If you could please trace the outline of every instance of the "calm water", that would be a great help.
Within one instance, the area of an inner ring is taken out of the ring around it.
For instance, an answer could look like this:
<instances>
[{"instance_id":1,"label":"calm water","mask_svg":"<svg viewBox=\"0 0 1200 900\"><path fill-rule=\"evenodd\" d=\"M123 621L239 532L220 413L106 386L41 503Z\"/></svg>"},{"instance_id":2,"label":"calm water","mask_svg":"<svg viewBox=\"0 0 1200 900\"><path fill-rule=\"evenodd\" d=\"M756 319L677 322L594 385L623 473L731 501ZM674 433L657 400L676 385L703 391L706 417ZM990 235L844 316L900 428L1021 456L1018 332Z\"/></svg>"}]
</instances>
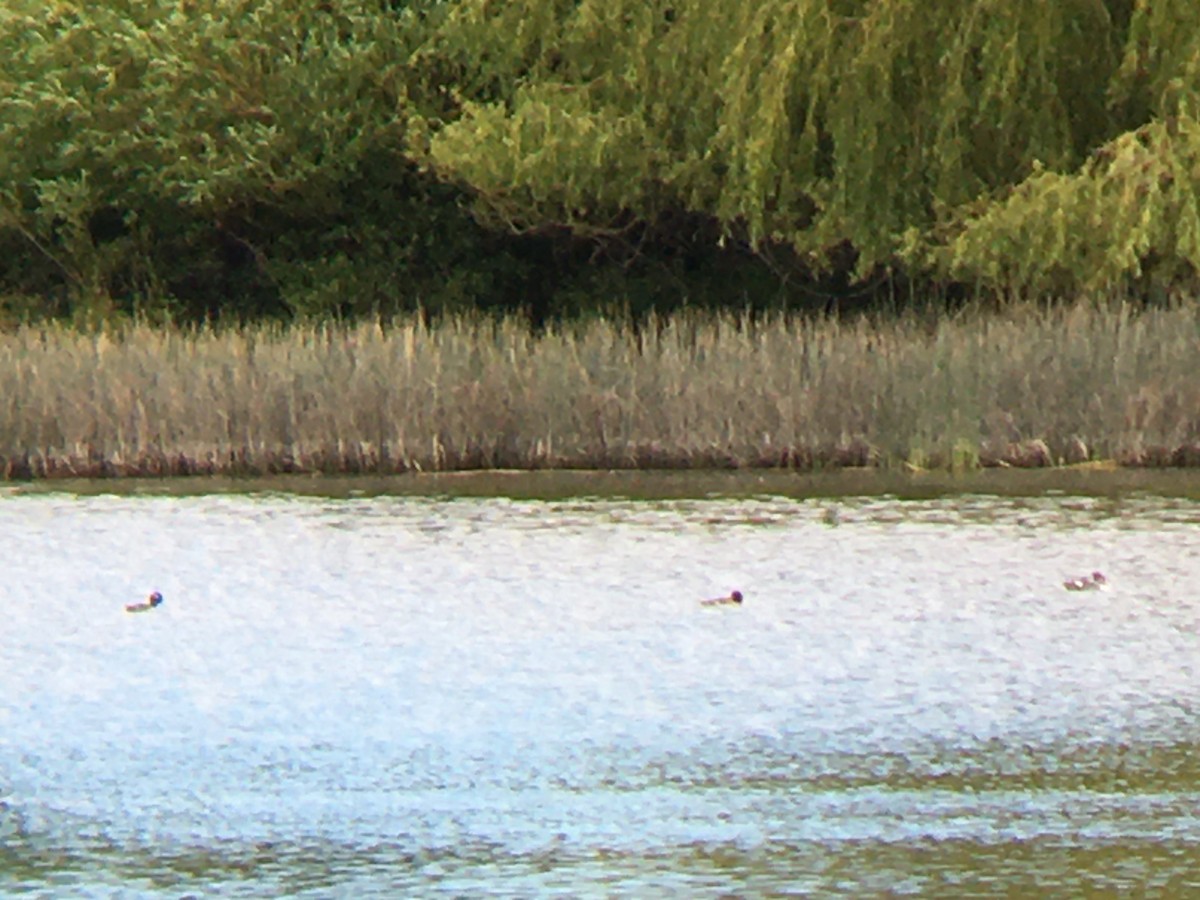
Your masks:
<instances>
[{"instance_id":1,"label":"calm water","mask_svg":"<svg viewBox=\"0 0 1200 900\"><path fill-rule=\"evenodd\" d=\"M4 570L0 592L0 892L41 896L237 896L558 895L1005 894L1023 891L1178 892L1200 887L1200 507L1195 500L965 497L936 500L531 501L386 497L337 500L288 496L123 497L13 494L0 501ZM1100 567L1114 584L1108 593L1066 593L1059 582ZM742 589L744 608L701 609L698 599ZM158 588L166 605L141 617L122 610Z\"/></svg>"}]
</instances>

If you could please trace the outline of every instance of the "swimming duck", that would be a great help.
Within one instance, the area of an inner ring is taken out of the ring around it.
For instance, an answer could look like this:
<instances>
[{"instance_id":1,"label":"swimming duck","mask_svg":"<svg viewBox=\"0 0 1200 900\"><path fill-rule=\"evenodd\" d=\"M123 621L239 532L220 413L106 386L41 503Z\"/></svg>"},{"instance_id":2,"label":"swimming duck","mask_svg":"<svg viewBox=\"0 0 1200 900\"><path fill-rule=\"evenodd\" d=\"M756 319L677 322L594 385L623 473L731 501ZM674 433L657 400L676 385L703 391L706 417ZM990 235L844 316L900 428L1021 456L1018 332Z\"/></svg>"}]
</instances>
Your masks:
<instances>
[{"instance_id":1,"label":"swimming duck","mask_svg":"<svg viewBox=\"0 0 1200 900\"><path fill-rule=\"evenodd\" d=\"M130 604L125 605L126 612L135 613L146 612L163 603L163 597L160 592L155 591L149 595L145 602Z\"/></svg>"},{"instance_id":2,"label":"swimming duck","mask_svg":"<svg viewBox=\"0 0 1200 900\"><path fill-rule=\"evenodd\" d=\"M1070 591L1104 590L1108 583L1106 578L1100 571L1095 571L1089 576L1084 576L1068 580L1063 582L1064 588Z\"/></svg>"},{"instance_id":3,"label":"swimming duck","mask_svg":"<svg viewBox=\"0 0 1200 900\"><path fill-rule=\"evenodd\" d=\"M740 591L734 590L730 595L701 601L701 605L706 606L733 605L740 605L743 601L743 596Z\"/></svg>"}]
</instances>

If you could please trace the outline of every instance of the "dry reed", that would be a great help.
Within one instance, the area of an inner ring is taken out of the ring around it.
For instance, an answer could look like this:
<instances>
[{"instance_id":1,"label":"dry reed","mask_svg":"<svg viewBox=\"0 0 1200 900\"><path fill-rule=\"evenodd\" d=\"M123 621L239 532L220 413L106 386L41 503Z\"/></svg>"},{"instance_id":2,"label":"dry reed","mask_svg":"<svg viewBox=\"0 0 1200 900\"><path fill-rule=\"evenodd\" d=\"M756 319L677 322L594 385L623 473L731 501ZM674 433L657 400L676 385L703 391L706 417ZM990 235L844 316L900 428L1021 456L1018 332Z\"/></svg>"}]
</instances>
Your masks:
<instances>
[{"instance_id":1,"label":"dry reed","mask_svg":"<svg viewBox=\"0 0 1200 900\"><path fill-rule=\"evenodd\" d=\"M213 473L384 472L494 468L754 467L1047 465L1103 458L1126 464L1189 465L1200 464L1200 310L1194 307L1144 310L1080 304L1070 308L878 321L678 315L636 332L605 320L568 325L535 337L520 320L456 319L426 327L417 319L386 324L188 331L137 326L91 335L56 326L22 328L0 336L0 474L7 478Z\"/></svg>"}]
</instances>

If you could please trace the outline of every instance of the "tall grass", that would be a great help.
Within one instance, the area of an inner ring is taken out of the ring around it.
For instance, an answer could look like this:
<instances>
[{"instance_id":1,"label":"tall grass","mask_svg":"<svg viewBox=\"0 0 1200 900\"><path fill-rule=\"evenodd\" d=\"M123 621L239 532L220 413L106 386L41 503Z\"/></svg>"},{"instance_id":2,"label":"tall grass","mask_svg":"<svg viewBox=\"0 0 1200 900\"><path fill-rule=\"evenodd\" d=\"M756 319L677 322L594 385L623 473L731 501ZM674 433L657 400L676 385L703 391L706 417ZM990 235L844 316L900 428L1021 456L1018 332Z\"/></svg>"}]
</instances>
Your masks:
<instances>
[{"instance_id":1,"label":"tall grass","mask_svg":"<svg viewBox=\"0 0 1200 900\"><path fill-rule=\"evenodd\" d=\"M536 336L516 319L457 318L426 327L417 319L385 324L187 331L136 326L91 335L60 327L24 327L0 336L0 471L8 478L73 475L443 470L467 468L896 465L951 467L996 464L1041 465L1101 458L1129 464L1200 464L1200 307L1149 310L1082 304L1069 308L847 322L829 319L678 315L639 330L602 320L560 327Z\"/></svg>"}]
</instances>

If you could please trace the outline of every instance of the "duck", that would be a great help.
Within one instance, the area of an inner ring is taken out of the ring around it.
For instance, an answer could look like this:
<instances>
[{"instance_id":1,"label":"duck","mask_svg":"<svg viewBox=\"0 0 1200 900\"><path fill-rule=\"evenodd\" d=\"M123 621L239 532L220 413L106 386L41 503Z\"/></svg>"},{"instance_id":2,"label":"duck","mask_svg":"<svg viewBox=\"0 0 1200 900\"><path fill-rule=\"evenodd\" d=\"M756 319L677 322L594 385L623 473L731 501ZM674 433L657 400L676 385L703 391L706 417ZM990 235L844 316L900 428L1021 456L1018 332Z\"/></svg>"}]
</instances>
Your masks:
<instances>
[{"instance_id":1,"label":"duck","mask_svg":"<svg viewBox=\"0 0 1200 900\"><path fill-rule=\"evenodd\" d=\"M740 605L743 601L743 594L738 590L734 590L730 595L701 601L701 605L706 606L735 605Z\"/></svg>"},{"instance_id":2,"label":"duck","mask_svg":"<svg viewBox=\"0 0 1200 900\"><path fill-rule=\"evenodd\" d=\"M125 607L126 612L133 613L139 613L148 611L160 605L164 602L164 598L160 592L154 591L149 596L146 601L132 604L127 604Z\"/></svg>"},{"instance_id":3,"label":"duck","mask_svg":"<svg viewBox=\"0 0 1200 900\"><path fill-rule=\"evenodd\" d=\"M1100 571L1095 571L1089 576L1084 576L1067 580L1063 582L1064 589L1071 591L1082 591L1105 590L1108 584L1107 578Z\"/></svg>"}]
</instances>

